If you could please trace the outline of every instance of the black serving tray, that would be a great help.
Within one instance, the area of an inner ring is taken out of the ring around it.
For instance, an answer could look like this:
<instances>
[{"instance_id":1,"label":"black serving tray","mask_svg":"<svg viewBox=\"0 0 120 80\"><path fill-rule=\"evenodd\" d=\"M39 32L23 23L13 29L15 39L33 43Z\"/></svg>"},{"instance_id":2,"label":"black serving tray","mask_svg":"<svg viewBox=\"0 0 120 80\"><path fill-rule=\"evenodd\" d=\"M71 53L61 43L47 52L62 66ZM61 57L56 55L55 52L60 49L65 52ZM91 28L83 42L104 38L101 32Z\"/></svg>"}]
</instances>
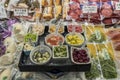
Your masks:
<instances>
[{"instance_id":1,"label":"black serving tray","mask_svg":"<svg viewBox=\"0 0 120 80\"><path fill-rule=\"evenodd\" d=\"M64 61L59 61L61 60L57 61L53 59L51 59L49 63L44 65L39 65L33 64L30 60L29 55L26 55L24 51L22 51L19 62L18 66L20 71L25 72L46 72L55 71L70 72L81 72L90 71L91 65L91 63L85 64L81 64L77 65L79 64L75 64L71 61L71 57L70 53L71 55L70 50L71 52L70 47L68 44L69 54L69 59L68 59ZM45 31L43 35L41 36L39 36L38 40L37 45L39 45L41 41L45 41L45 36L49 34L48 32L49 28L47 25L45 28ZM65 25L65 30L63 34L62 35L64 36L68 33L67 28ZM84 33L81 34L84 36ZM63 44L67 45L66 43ZM86 43L82 44L85 45L85 44Z\"/></svg>"}]
</instances>

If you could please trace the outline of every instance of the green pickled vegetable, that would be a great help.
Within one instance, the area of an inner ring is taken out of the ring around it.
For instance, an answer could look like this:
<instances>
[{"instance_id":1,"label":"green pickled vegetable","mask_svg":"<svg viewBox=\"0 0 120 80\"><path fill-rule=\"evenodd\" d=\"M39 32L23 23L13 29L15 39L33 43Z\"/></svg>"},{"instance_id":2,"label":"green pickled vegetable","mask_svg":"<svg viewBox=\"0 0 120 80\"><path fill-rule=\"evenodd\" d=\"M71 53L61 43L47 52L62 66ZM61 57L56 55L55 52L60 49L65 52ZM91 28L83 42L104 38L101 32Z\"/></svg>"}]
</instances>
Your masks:
<instances>
[{"instance_id":1,"label":"green pickled vegetable","mask_svg":"<svg viewBox=\"0 0 120 80\"><path fill-rule=\"evenodd\" d=\"M6 75L5 78L4 76L2 80L7 80L8 77Z\"/></svg>"},{"instance_id":2,"label":"green pickled vegetable","mask_svg":"<svg viewBox=\"0 0 120 80\"><path fill-rule=\"evenodd\" d=\"M38 51L36 51L33 56L33 60L38 63L44 63L48 61L50 57L50 56L49 52L45 51L47 52L42 53Z\"/></svg>"},{"instance_id":3,"label":"green pickled vegetable","mask_svg":"<svg viewBox=\"0 0 120 80\"><path fill-rule=\"evenodd\" d=\"M117 76L116 67L114 62L112 58L111 59L103 60L101 58L100 62L103 74L103 77L107 79L117 78Z\"/></svg>"},{"instance_id":4,"label":"green pickled vegetable","mask_svg":"<svg viewBox=\"0 0 120 80\"><path fill-rule=\"evenodd\" d=\"M26 42L33 41L31 42L36 42L37 40L37 35L36 34L28 33L29 34L25 35L24 40Z\"/></svg>"},{"instance_id":5,"label":"green pickled vegetable","mask_svg":"<svg viewBox=\"0 0 120 80\"><path fill-rule=\"evenodd\" d=\"M105 41L106 40L104 34L101 33L101 39L97 39L96 34L92 34L89 39L89 42L94 42L101 43Z\"/></svg>"},{"instance_id":6,"label":"green pickled vegetable","mask_svg":"<svg viewBox=\"0 0 120 80\"><path fill-rule=\"evenodd\" d=\"M58 46L54 47L53 52L54 50L54 57L67 57L67 47L63 45L64 46Z\"/></svg>"},{"instance_id":7,"label":"green pickled vegetable","mask_svg":"<svg viewBox=\"0 0 120 80\"><path fill-rule=\"evenodd\" d=\"M104 47L101 52L100 50L99 52L99 56L101 68L103 73L103 77L107 79L110 79L117 78L117 73L115 63L113 59L110 55L110 54L107 50L105 51Z\"/></svg>"},{"instance_id":8,"label":"green pickled vegetable","mask_svg":"<svg viewBox=\"0 0 120 80\"><path fill-rule=\"evenodd\" d=\"M91 64L91 68L89 72L85 72L85 74L86 78L90 80L98 78L100 75L100 70L98 68L98 64L97 60L95 61Z\"/></svg>"}]
</instances>

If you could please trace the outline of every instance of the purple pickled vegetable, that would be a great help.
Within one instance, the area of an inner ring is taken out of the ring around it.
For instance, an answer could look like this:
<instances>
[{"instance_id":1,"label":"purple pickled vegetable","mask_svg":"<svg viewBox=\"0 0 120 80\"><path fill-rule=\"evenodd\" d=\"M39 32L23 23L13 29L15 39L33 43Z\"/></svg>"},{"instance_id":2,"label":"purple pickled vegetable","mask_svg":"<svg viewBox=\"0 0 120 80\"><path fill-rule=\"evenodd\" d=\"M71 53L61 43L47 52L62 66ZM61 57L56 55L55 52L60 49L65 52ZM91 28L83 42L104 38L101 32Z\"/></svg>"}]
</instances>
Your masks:
<instances>
[{"instance_id":1,"label":"purple pickled vegetable","mask_svg":"<svg viewBox=\"0 0 120 80\"><path fill-rule=\"evenodd\" d=\"M7 26L11 26L17 22L17 20L15 19L11 19L7 21Z\"/></svg>"},{"instance_id":2,"label":"purple pickled vegetable","mask_svg":"<svg viewBox=\"0 0 120 80\"><path fill-rule=\"evenodd\" d=\"M3 33L3 37L4 39L10 36L11 36L11 32L10 31L6 31Z\"/></svg>"},{"instance_id":3,"label":"purple pickled vegetable","mask_svg":"<svg viewBox=\"0 0 120 80\"><path fill-rule=\"evenodd\" d=\"M7 38L5 37L11 36L11 35L12 27L10 31L10 28L6 28L5 26L7 25L3 25L6 23L2 23L0 26L0 32L2 35L3 39ZM8 29L9 29L9 30L8 31Z\"/></svg>"},{"instance_id":4,"label":"purple pickled vegetable","mask_svg":"<svg viewBox=\"0 0 120 80\"><path fill-rule=\"evenodd\" d=\"M3 33L4 31L0 26L0 33Z\"/></svg>"},{"instance_id":5,"label":"purple pickled vegetable","mask_svg":"<svg viewBox=\"0 0 120 80\"><path fill-rule=\"evenodd\" d=\"M89 62L90 59L89 58L87 54L87 51L83 49L78 50L80 49L73 49L73 54L72 52L73 58L73 60L78 63L85 63Z\"/></svg>"},{"instance_id":6,"label":"purple pickled vegetable","mask_svg":"<svg viewBox=\"0 0 120 80\"><path fill-rule=\"evenodd\" d=\"M86 54L86 51L83 49L82 49L78 51L81 52L79 53Z\"/></svg>"}]
</instances>

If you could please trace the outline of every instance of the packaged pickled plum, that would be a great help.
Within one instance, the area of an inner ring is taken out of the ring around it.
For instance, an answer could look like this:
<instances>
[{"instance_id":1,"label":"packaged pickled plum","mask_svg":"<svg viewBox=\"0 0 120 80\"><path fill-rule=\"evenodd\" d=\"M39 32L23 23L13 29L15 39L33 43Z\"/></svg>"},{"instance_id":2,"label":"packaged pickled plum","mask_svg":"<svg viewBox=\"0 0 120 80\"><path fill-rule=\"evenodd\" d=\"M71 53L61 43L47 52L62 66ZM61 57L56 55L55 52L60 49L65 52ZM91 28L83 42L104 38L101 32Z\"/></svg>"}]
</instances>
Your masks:
<instances>
[{"instance_id":1,"label":"packaged pickled plum","mask_svg":"<svg viewBox=\"0 0 120 80\"><path fill-rule=\"evenodd\" d=\"M79 3L75 2L70 2L69 7L68 16L70 17L70 21L71 19L78 20L79 19L82 12L82 9L81 11Z\"/></svg>"},{"instance_id":2,"label":"packaged pickled plum","mask_svg":"<svg viewBox=\"0 0 120 80\"><path fill-rule=\"evenodd\" d=\"M106 18L107 16L107 18L112 16L113 12L113 10L112 3L110 2L102 2L101 9L101 15Z\"/></svg>"},{"instance_id":3,"label":"packaged pickled plum","mask_svg":"<svg viewBox=\"0 0 120 80\"><path fill-rule=\"evenodd\" d=\"M103 23L106 25L112 25L113 23L112 18L106 18L102 20L102 24Z\"/></svg>"},{"instance_id":4,"label":"packaged pickled plum","mask_svg":"<svg viewBox=\"0 0 120 80\"><path fill-rule=\"evenodd\" d=\"M120 4L119 0L116 0L112 1L113 8L114 12L113 12L115 16L119 18L120 17L120 13L119 4Z\"/></svg>"},{"instance_id":5,"label":"packaged pickled plum","mask_svg":"<svg viewBox=\"0 0 120 80\"><path fill-rule=\"evenodd\" d=\"M73 32L73 28L75 27L75 32L80 33L84 32L83 31L82 26L77 24L71 24L67 26L68 32Z\"/></svg>"},{"instance_id":6,"label":"packaged pickled plum","mask_svg":"<svg viewBox=\"0 0 120 80\"><path fill-rule=\"evenodd\" d=\"M90 22L96 24L100 24L101 22L101 17L99 13L100 11L100 3L94 2L89 2L89 6L93 6L93 8L91 8L91 12L89 14L90 18Z\"/></svg>"}]
</instances>

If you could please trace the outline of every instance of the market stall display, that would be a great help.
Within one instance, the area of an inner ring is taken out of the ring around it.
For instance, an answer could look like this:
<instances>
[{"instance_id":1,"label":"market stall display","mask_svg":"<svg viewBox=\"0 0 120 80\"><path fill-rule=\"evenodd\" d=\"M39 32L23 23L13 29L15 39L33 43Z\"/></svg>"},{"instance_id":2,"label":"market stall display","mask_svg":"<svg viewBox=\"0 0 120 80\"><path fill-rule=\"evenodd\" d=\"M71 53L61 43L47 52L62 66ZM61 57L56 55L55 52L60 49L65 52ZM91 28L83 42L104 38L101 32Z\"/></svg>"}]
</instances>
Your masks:
<instances>
[{"instance_id":1,"label":"market stall display","mask_svg":"<svg viewBox=\"0 0 120 80\"><path fill-rule=\"evenodd\" d=\"M35 80L40 79L40 76L35 76L40 73L29 73L32 72L40 72L45 74L53 78L58 78L58 76L62 76L66 72L74 72L74 75L77 77L80 76L78 80L98 80L96 79L105 80L110 80L108 79L118 80L120 79L119 75L120 75L120 36L120 1L118 0L1 0L0 3L0 80L28 80L32 79ZM76 73L81 72L81 74L75 74Z\"/></svg>"}]
</instances>

